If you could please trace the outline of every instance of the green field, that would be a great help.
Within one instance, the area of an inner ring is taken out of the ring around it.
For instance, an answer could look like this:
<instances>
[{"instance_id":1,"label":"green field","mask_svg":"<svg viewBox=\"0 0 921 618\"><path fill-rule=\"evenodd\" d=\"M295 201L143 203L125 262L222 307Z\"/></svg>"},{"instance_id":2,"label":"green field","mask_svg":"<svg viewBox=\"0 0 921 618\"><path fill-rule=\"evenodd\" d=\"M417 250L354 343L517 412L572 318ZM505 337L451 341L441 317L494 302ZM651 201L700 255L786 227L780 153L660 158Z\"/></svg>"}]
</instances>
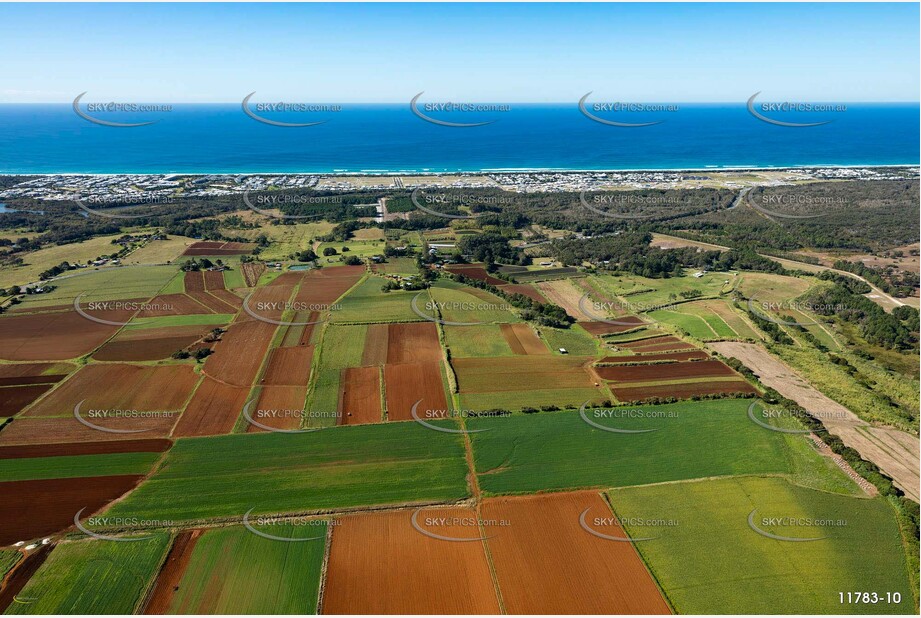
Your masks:
<instances>
[{"instance_id":1,"label":"green field","mask_svg":"<svg viewBox=\"0 0 921 618\"><path fill-rule=\"evenodd\" d=\"M326 521L314 526L302 521L297 524L253 525L258 531L285 538L302 538L323 537L315 541L286 542L263 538L242 527L232 527L209 530L197 542L168 612L172 614L312 614L316 613L327 526Z\"/></svg>"},{"instance_id":2,"label":"green field","mask_svg":"<svg viewBox=\"0 0 921 618\"><path fill-rule=\"evenodd\" d=\"M270 261L284 261L289 259L289 255L298 252L312 248L315 237L330 233L335 224L325 221L313 223L296 223L292 225L276 225L266 224L257 229L249 230L233 230L233 235L238 235L254 241L260 234L264 234L270 239L270 244L259 254L259 258Z\"/></svg>"},{"instance_id":3,"label":"green field","mask_svg":"<svg viewBox=\"0 0 921 618\"><path fill-rule=\"evenodd\" d=\"M330 428L315 432L296 434L231 435L178 440L157 472L123 500L113 505L107 514L178 521L209 517L238 517L252 508L255 513L300 512L412 501L460 499L467 495L466 468L462 441L460 437L435 432L415 423L394 423L377 425Z\"/></svg>"},{"instance_id":4,"label":"green field","mask_svg":"<svg viewBox=\"0 0 921 618\"><path fill-rule=\"evenodd\" d=\"M791 467L782 434L757 427L747 416L748 400L725 400L684 402L662 406L641 406L621 409L643 410L647 418L594 418L588 410L589 419L604 425L624 429L658 429L652 432L637 434L619 434L596 429L585 423L577 412L560 412L467 420L468 429L490 429L471 435L477 472L482 489L492 493L519 493L570 488L626 486L716 476L761 473L790 473Z\"/></svg>"},{"instance_id":5,"label":"green field","mask_svg":"<svg viewBox=\"0 0 921 618\"><path fill-rule=\"evenodd\" d=\"M377 264L373 268L378 272L388 274L404 275L408 276L418 274L419 269L415 258L407 257L389 257L386 262Z\"/></svg>"},{"instance_id":6,"label":"green field","mask_svg":"<svg viewBox=\"0 0 921 618\"><path fill-rule=\"evenodd\" d=\"M505 300L488 292L451 281L438 280L429 290L433 301L439 303L440 319L446 322L453 322L465 324L512 323L521 321ZM423 295L418 303L420 309L425 315L435 316L435 311L427 306Z\"/></svg>"},{"instance_id":7,"label":"green field","mask_svg":"<svg viewBox=\"0 0 921 618\"><path fill-rule=\"evenodd\" d=\"M443 326L446 342L452 356L456 358L514 356L513 352L503 335L499 325L493 324L484 324L480 325L460 326L447 325Z\"/></svg>"},{"instance_id":8,"label":"green field","mask_svg":"<svg viewBox=\"0 0 921 618\"><path fill-rule=\"evenodd\" d=\"M118 252L122 247L111 242L122 235L121 234L101 236L80 242L60 245L52 245L23 255L24 264L20 266L0 266L0 288L5 288L14 285L24 285L38 280L40 273L66 261L73 264L78 263L84 264L101 256Z\"/></svg>"},{"instance_id":9,"label":"green field","mask_svg":"<svg viewBox=\"0 0 921 618\"><path fill-rule=\"evenodd\" d=\"M21 306L26 308L69 304L80 294L85 293L80 303L93 301L138 299L147 300L155 295L175 276L178 266L126 266L124 267L108 267L97 270L89 269L70 271L54 282L56 289L49 293L27 296Z\"/></svg>"},{"instance_id":10,"label":"green field","mask_svg":"<svg viewBox=\"0 0 921 618\"><path fill-rule=\"evenodd\" d=\"M421 292L397 290L383 292L381 288L388 281L384 278L371 276L350 291L339 302L342 309L330 312L331 321L337 323L368 323L414 321L420 321L424 319L413 312L410 304L413 297ZM423 290L417 304L422 308L429 297L427 292Z\"/></svg>"},{"instance_id":11,"label":"green field","mask_svg":"<svg viewBox=\"0 0 921 618\"><path fill-rule=\"evenodd\" d=\"M559 355L558 348L565 348L569 354L577 356L596 356L598 352L598 346L595 339L578 325L574 324L567 329L562 329L543 326L538 327L539 334L547 343L553 353Z\"/></svg>"},{"instance_id":12,"label":"green field","mask_svg":"<svg viewBox=\"0 0 921 618\"><path fill-rule=\"evenodd\" d=\"M21 552L14 550L0 550L0 580L16 565L22 556Z\"/></svg>"},{"instance_id":13,"label":"green field","mask_svg":"<svg viewBox=\"0 0 921 618\"><path fill-rule=\"evenodd\" d=\"M97 476L146 474L160 457L162 453L116 453L112 454L0 459L0 482L23 480L90 477Z\"/></svg>"},{"instance_id":14,"label":"green field","mask_svg":"<svg viewBox=\"0 0 921 618\"><path fill-rule=\"evenodd\" d=\"M678 614L772 614L915 613L913 597L908 579L905 555L893 510L883 499L864 499L835 495L800 487L778 478L739 478L614 489L609 493L615 511L634 538L651 538L635 545ZM901 604L841 604L839 591L900 592ZM748 515L756 508L755 525L772 534L796 538L826 537L822 540L806 542L781 541L760 536L748 526ZM835 525L772 525L763 518L807 518L830 521ZM672 525L636 525L670 520Z\"/></svg>"},{"instance_id":15,"label":"green field","mask_svg":"<svg viewBox=\"0 0 921 618\"><path fill-rule=\"evenodd\" d=\"M205 326L211 325L216 326L227 324L234 319L234 314L197 314L193 315L164 316L147 318L135 318L126 326L126 330L137 329L164 328L168 327L202 325Z\"/></svg>"},{"instance_id":16,"label":"green field","mask_svg":"<svg viewBox=\"0 0 921 618\"><path fill-rule=\"evenodd\" d=\"M17 596L31 601L27 603L13 603L6 609L5 614L132 614L138 609L157 572L169 545L169 534L157 533L149 539L127 542L99 540L86 540L63 542L56 547L46 561Z\"/></svg>"},{"instance_id":17,"label":"green field","mask_svg":"<svg viewBox=\"0 0 921 618\"><path fill-rule=\"evenodd\" d=\"M676 326L689 336L702 340L714 340L719 338L714 330L709 327L707 322L702 318L698 316L682 312L665 310L658 310L646 314L651 318L659 322Z\"/></svg>"}]
</instances>

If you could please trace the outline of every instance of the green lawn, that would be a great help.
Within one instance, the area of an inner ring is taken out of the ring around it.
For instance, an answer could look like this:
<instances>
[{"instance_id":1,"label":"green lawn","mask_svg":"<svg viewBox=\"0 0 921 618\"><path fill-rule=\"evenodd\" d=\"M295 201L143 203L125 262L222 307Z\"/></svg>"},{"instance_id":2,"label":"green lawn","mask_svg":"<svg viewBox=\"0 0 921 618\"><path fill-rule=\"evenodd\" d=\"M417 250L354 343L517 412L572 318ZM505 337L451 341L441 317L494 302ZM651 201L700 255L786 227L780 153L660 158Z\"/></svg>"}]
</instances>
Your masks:
<instances>
[{"instance_id":1,"label":"green lawn","mask_svg":"<svg viewBox=\"0 0 921 618\"><path fill-rule=\"evenodd\" d=\"M311 433L287 434L232 435L178 440L168 454L162 467L126 498L110 508L108 515L179 521L211 517L237 517L251 509L256 513L294 512L429 500L454 500L467 496L466 469L462 439L457 436L435 432L415 423L394 423L377 425L330 428Z\"/></svg>"},{"instance_id":2,"label":"green lawn","mask_svg":"<svg viewBox=\"0 0 921 618\"><path fill-rule=\"evenodd\" d=\"M253 525L258 531L285 538L301 538L322 537L321 540L286 542L263 538L239 526L209 530L197 542L168 612L172 614L310 614L316 613L327 526L325 522L309 526L305 519L296 525L288 524Z\"/></svg>"},{"instance_id":3,"label":"green lawn","mask_svg":"<svg viewBox=\"0 0 921 618\"><path fill-rule=\"evenodd\" d=\"M467 422L469 428L491 430L471 434L476 467L481 487L491 493L517 493L587 487L612 487L726 475L761 473L787 473L791 471L783 435L757 426L747 417L748 400L725 400L684 402L662 406L641 406L621 409L642 410L646 418L596 418L587 410L590 420L608 426L624 429L658 429L652 432L637 434L617 434L597 429L585 423L577 412L562 412L483 419L472 419Z\"/></svg>"},{"instance_id":4,"label":"green lawn","mask_svg":"<svg viewBox=\"0 0 921 618\"><path fill-rule=\"evenodd\" d=\"M131 614L135 612L152 583L169 545L169 534L157 533L149 539L127 542L118 542L102 540L83 540L60 543L19 594L19 598L32 600L28 603L11 603L5 614Z\"/></svg>"},{"instance_id":5,"label":"green lawn","mask_svg":"<svg viewBox=\"0 0 921 618\"><path fill-rule=\"evenodd\" d=\"M15 459L0 459L0 482L26 480L87 477L113 475L146 474L161 455L161 453L115 453L112 454L23 458Z\"/></svg>"},{"instance_id":6,"label":"green lawn","mask_svg":"<svg viewBox=\"0 0 921 618\"><path fill-rule=\"evenodd\" d=\"M653 538L635 545L678 614L772 614L915 613L902 543L892 508L882 499L862 499L825 493L796 486L782 479L752 477L614 489L609 493L615 511L633 538ZM840 603L839 591L899 592L902 603L867 605ZM826 537L822 540L806 542L779 541L759 535L748 526L748 515L756 508L755 525L772 534L795 538ZM770 518L829 520L835 525L771 525ZM673 525L636 525L667 520Z\"/></svg>"}]
</instances>

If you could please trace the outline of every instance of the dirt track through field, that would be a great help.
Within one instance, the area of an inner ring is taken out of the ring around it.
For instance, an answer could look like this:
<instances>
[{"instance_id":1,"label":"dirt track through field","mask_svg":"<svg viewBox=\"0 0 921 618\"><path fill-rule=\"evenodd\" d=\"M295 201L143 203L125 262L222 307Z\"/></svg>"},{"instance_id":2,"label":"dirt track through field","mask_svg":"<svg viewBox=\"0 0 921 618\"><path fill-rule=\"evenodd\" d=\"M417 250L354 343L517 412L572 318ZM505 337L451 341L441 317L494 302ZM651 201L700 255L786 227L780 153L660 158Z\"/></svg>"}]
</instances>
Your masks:
<instances>
[{"instance_id":1,"label":"dirt track through field","mask_svg":"<svg viewBox=\"0 0 921 618\"><path fill-rule=\"evenodd\" d=\"M508 522L488 530L488 544L506 611L511 614L669 614L670 610L632 544L604 539L590 533L580 525L580 515L588 508L586 520L591 528L609 536L627 537L622 528L609 520L614 516L599 494L592 492L577 492L530 496L486 499L482 504L482 518L488 522ZM596 518L606 518L605 525L595 523Z\"/></svg>"},{"instance_id":2,"label":"dirt track through field","mask_svg":"<svg viewBox=\"0 0 921 618\"><path fill-rule=\"evenodd\" d=\"M323 601L323 614L499 614L499 608L482 541L452 542L430 537L416 530L412 524L413 509L379 512L343 517L333 529ZM477 539L481 534L475 523L476 513L470 508L425 508L417 517L417 523L426 531L452 538Z\"/></svg>"},{"instance_id":3,"label":"dirt track through field","mask_svg":"<svg viewBox=\"0 0 921 618\"><path fill-rule=\"evenodd\" d=\"M184 573L191 559L194 548L204 530L197 529L180 532L176 537L158 576L143 613L147 615L162 615L167 613L171 605L175 593L178 589Z\"/></svg>"},{"instance_id":4,"label":"dirt track through field","mask_svg":"<svg viewBox=\"0 0 921 618\"><path fill-rule=\"evenodd\" d=\"M824 395L782 361L757 344L733 342L708 343L711 348L728 357L735 357L759 376L762 382L798 404L821 420L829 432L840 437L846 445L856 449L863 457L879 466L912 499L918 502L919 498L921 444L918 437L896 429L871 426L845 407Z\"/></svg>"}]
</instances>

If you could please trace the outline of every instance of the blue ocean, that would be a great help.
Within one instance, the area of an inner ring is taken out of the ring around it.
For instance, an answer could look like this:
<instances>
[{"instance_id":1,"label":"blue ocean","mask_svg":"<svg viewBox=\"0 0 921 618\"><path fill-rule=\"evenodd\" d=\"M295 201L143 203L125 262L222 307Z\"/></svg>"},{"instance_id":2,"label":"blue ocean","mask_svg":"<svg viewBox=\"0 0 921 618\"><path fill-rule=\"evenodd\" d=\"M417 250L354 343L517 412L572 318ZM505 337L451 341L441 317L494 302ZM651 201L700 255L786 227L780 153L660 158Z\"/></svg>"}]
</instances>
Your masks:
<instances>
[{"instance_id":1,"label":"blue ocean","mask_svg":"<svg viewBox=\"0 0 921 618\"><path fill-rule=\"evenodd\" d=\"M606 125L587 118L575 104L510 104L508 111L458 114L431 112L431 117L464 122L491 122L479 127L449 127L428 122L414 115L407 104L344 105L336 112L268 111L261 115L279 122L324 122L308 127L272 126L245 115L240 104L174 105L170 111L101 113L94 116L123 123L157 121L153 124L132 128L101 126L79 116L69 104L0 105L0 173L360 173L463 172L515 170L590 170L756 168L818 166L919 165L919 104L848 104L846 110L829 113L776 112L771 116L790 122L832 121L819 126L789 128L757 119L741 104L681 104L671 112L614 113L606 117L637 123L660 122L651 126L625 128Z\"/></svg>"}]
</instances>

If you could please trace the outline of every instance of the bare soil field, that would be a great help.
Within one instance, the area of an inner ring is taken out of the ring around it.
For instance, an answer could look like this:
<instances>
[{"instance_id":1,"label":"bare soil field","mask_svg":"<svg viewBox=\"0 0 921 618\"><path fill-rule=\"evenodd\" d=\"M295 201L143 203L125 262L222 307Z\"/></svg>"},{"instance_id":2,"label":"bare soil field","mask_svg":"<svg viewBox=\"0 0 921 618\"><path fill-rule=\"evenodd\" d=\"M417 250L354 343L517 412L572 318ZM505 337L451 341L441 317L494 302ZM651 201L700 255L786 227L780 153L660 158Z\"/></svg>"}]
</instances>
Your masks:
<instances>
[{"instance_id":1,"label":"bare soil field","mask_svg":"<svg viewBox=\"0 0 921 618\"><path fill-rule=\"evenodd\" d=\"M231 386L206 377L197 390L177 423L173 433L174 437L202 436L226 434L232 430L240 414L249 394L249 387Z\"/></svg>"},{"instance_id":2,"label":"bare soil field","mask_svg":"<svg viewBox=\"0 0 921 618\"><path fill-rule=\"evenodd\" d=\"M602 379L620 382L642 382L654 380L671 380L681 378L736 376L735 372L720 360L713 359L698 361L687 361L663 364L647 365L606 366L595 367L595 370Z\"/></svg>"},{"instance_id":3,"label":"bare soil field","mask_svg":"<svg viewBox=\"0 0 921 618\"><path fill-rule=\"evenodd\" d=\"M757 394L757 390L752 385L741 379L734 380L709 380L705 382L666 384L651 386L629 387L616 385L612 385L611 389L619 401L625 402L636 401L641 401L654 397L674 397L680 399L689 398L696 395L705 395L739 393L750 393Z\"/></svg>"},{"instance_id":4,"label":"bare soil field","mask_svg":"<svg viewBox=\"0 0 921 618\"><path fill-rule=\"evenodd\" d=\"M439 362L431 362L404 364L387 364L384 369L388 421L412 420L411 409L416 402L421 400L417 412L422 419L438 417L437 411L443 411L447 414L448 408L442 380Z\"/></svg>"},{"instance_id":5,"label":"bare soil field","mask_svg":"<svg viewBox=\"0 0 921 618\"><path fill-rule=\"evenodd\" d=\"M340 384L340 424L351 425L383 422L383 417L381 400L380 373L378 366L343 369Z\"/></svg>"},{"instance_id":6,"label":"bare soil field","mask_svg":"<svg viewBox=\"0 0 921 618\"><path fill-rule=\"evenodd\" d=\"M673 336L668 335L664 336L654 337L644 339L634 342L625 342L616 344L618 347L625 348L637 353L642 353L666 351L677 350L696 349L694 345L683 341Z\"/></svg>"},{"instance_id":7,"label":"bare soil field","mask_svg":"<svg viewBox=\"0 0 921 618\"><path fill-rule=\"evenodd\" d=\"M249 313L272 320L280 320L286 309L290 307L290 299L295 287L294 285L275 285L271 284L254 290L247 304L249 312L241 315L241 320L255 320Z\"/></svg>"},{"instance_id":8,"label":"bare soil field","mask_svg":"<svg viewBox=\"0 0 921 618\"><path fill-rule=\"evenodd\" d=\"M131 439L119 441L82 442L59 444L8 446L0 446L0 459L15 459L45 457L88 455L145 452L163 452L171 447L172 443L169 439Z\"/></svg>"},{"instance_id":9,"label":"bare soil field","mask_svg":"<svg viewBox=\"0 0 921 618\"><path fill-rule=\"evenodd\" d=\"M172 414L140 418L93 419L92 423L106 428L136 431L129 434L105 432L94 429L80 423L72 415L68 417L45 417L41 418L19 417L0 431L0 446L37 445L64 443L68 444L101 441L110 442L133 441L139 438L163 438L169 435L179 416L178 414Z\"/></svg>"},{"instance_id":10,"label":"bare soil field","mask_svg":"<svg viewBox=\"0 0 921 618\"><path fill-rule=\"evenodd\" d=\"M4 522L0 529L0 546L8 545L21 540L29 540L59 532L72 526L74 515L84 507L83 517L88 516L98 511L107 504L135 487L143 477L139 475L120 475L79 478L0 482L0 494L5 498L0 503L0 521Z\"/></svg>"},{"instance_id":11,"label":"bare soil field","mask_svg":"<svg viewBox=\"0 0 921 618\"><path fill-rule=\"evenodd\" d=\"M144 361L159 360L168 358L174 353L188 347L205 336L214 327L210 325L192 325L163 328L139 329L124 330L120 332L112 339L102 346L93 356L94 360L109 361Z\"/></svg>"},{"instance_id":12,"label":"bare soil field","mask_svg":"<svg viewBox=\"0 0 921 618\"><path fill-rule=\"evenodd\" d=\"M416 530L411 521L413 510L368 513L340 518L341 524L333 527L322 610L324 614L498 614L500 610L482 542L450 542L430 537ZM430 508L421 512L417 519L419 526L438 535L459 538L479 538L478 526L456 524L446 525L426 525L427 521L445 519L453 523L477 518L475 512L470 508Z\"/></svg>"},{"instance_id":13,"label":"bare soil field","mask_svg":"<svg viewBox=\"0 0 921 618\"><path fill-rule=\"evenodd\" d=\"M210 292L216 290L225 290L224 275L222 271L203 271L205 290Z\"/></svg>"},{"instance_id":14,"label":"bare soil field","mask_svg":"<svg viewBox=\"0 0 921 618\"><path fill-rule=\"evenodd\" d=\"M208 357L204 365L204 373L218 380L233 385L250 387L255 379L273 337L276 326L259 320L248 320L235 323L229 327L220 340L214 347L214 353Z\"/></svg>"},{"instance_id":15,"label":"bare soil field","mask_svg":"<svg viewBox=\"0 0 921 618\"><path fill-rule=\"evenodd\" d=\"M589 315L582 310L579 305L580 299L584 296L585 292L577 287L571 280L567 279L554 280L536 283L534 285L550 302L563 308L567 314L580 322L593 322L596 316Z\"/></svg>"},{"instance_id":16,"label":"bare soil field","mask_svg":"<svg viewBox=\"0 0 921 618\"><path fill-rule=\"evenodd\" d=\"M184 274L184 288L187 293L198 292L206 292L204 274L200 271L189 271Z\"/></svg>"},{"instance_id":17,"label":"bare soil field","mask_svg":"<svg viewBox=\"0 0 921 618\"><path fill-rule=\"evenodd\" d=\"M387 364L421 363L441 360L442 355L436 325L432 322L417 322L419 323L389 324L388 331Z\"/></svg>"},{"instance_id":18,"label":"bare soil field","mask_svg":"<svg viewBox=\"0 0 921 618\"><path fill-rule=\"evenodd\" d=\"M882 427L872 427L845 407L821 393L785 363L757 344L734 342L721 342L707 345L727 357L735 357L755 373L763 383L790 399L821 420L829 432L840 437L846 445L857 450L863 457L879 466L912 500L919 500L921 446L918 437L898 430Z\"/></svg>"},{"instance_id":19,"label":"bare soil field","mask_svg":"<svg viewBox=\"0 0 921 618\"><path fill-rule=\"evenodd\" d=\"M677 361L700 360L709 358L709 354L702 350L695 350L684 352L671 352L656 354L645 354L621 356L610 356L599 359L598 364L620 364L643 363L660 363L663 361Z\"/></svg>"},{"instance_id":20,"label":"bare soil field","mask_svg":"<svg viewBox=\"0 0 921 618\"><path fill-rule=\"evenodd\" d=\"M95 349L115 333L120 326L101 324L84 318L71 308L67 311L29 315L4 316L0 318L0 359L16 361L51 360L62 360L79 357ZM133 312L119 310L104 312L104 319L115 322L128 322Z\"/></svg>"},{"instance_id":21,"label":"bare soil field","mask_svg":"<svg viewBox=\"0 0 921 618\"><path fill-rule=\"evenodd\" d=\"M511 614L667 614L671 613L651 576L631 543L612 541L595 536L580 526L580 514L587 509L586 521L592 524L596 518L613 518L612 513L602 498L594 492L577 492L484 500L481 517L488 521L507 521L508 525L496 528L487 542L492 559L506 611ZM627 537L618 524L598 526L598 532L611 536Z\"/></svg>"},{"instance_id":22,"label":"bare soil field","mask_svg":"<svg viewBox=\"0 0 921 618\"><path fill-rule=\"evenodd\" d=\"M583 321L577 322L580 326L592 335L599 336L624 332L631 330L646 323L638 316L621 316L615 320L621 324L612 324L607 322L597 321Z\"/></svg>"},{"instance_id":23,"label":"bare soil field","mask_svg":"<svg viewBox=\"0 0 921 618\"><path fill-rule=\"evenodd\" d=\"M586 359L577 357L541 356L522 356L518 357L484 358L453 358L451 362L455 370L461 391L465 393L518 391L539 388L565 389L570 388L592 388L593 384L588 373L580 365Z\"/></svg>"},{"instance_id":24,"label":"bare soil field","mask_svg":"<svg viewBox=\"0 0 921 618\"><path fill-rule=\"evenodd\" d=\"M199 241L194 243L187 248L183 254L185 256L214 256L237 255L247 254L251 252L256 245L249 243L225 242Z\"/></svg>"},{"instance_id":25,"label":"bare soil field","mask_svg":"<svg viewBox=\"0 0 921 618\"><path fill-rule=\"evenodd\" d=\"M489 284L498 286L507 284L508 282L494 277L488 273L482 264L453 264L445 267L445 269L454 274L459 274L474 280L484 281Z\"/></svg>"},{"instance_id":26,"label":"bare soil field","mask_svg":"<svg viewBox=\"0 0 921 618\"><path fill-rule=\"evenodd\" d=\"M314 351L313 346L301 346L277 348L270 350L267 368L259 384L271 386L301 386L306 387L309 380L312 360Z\"/></svg>"},{"instance_id":27,"label":"bare soil field","mask_svg":"<svg viewBox=\"0 0 921 618\"><path fill-rule=\"evenodd\" d=\"M9 386L0 388L0 417L9 417L14 416L50 389L53 386L49 384L39 384L37 385Z\"/></svg>"},{"instance_id":28,"label":"bare soil field","mask_svg":"<svg viewBox=\"0 0 921 618\"><path fill-rule=\"evenodd\" d=\"M63 379L76 366L64 363L21 363L19 364L0 364L0 386L33 384L38 383L54 383ZM43 380L38 382L31 380Z\"/></svg>"},{"instance_id":29,"label":"bare soil field","mask_svg":"<svg viewBox=\"0 0 921 618\"><path fill-rule=\"evenodd\" d=\"M549 348L545 345L528 324L520 323L514 324L500 324L500 331L512 350L517 355L545 355L550 354Z\"/></svg>"},{"instance_id":30,"label":"bare soil field","mask_svg":"<svg viewBox=\"0 0 921 618\"><path fill-rule=\"evenodd\" d=\"M189 365L142 366L115 364L91 364L82 368L26 414L30 417L53 416L68 416L73 414L74 407L83 400L81 408L85 415L89 409L104 410L167 411L181 410L198 383L199 377Z\"/></svg>"},{"instance_id":31,"label":"bare soil field","mask_svg":"<svg viewBox=\"0 0 921 618\"><path fill-rule=\"evenodd\" d=\"M290 430L299 428L305 407L305 403L307 392L306 386L267 386L262 389L257 404L250 408L250 414L254 421L273 428ZM254 433L267 431L248 423L247 433Z\"/></svg>"},{"instance_id":32,"label":"bare soil field","mask_svg":"<svg viewBox=\"0 0 921 618\"><path fill-rule=\"evenodd\" d=\"M508 294L518 294L526 296L540 303L547 303L547 299L538 292L536 288L529 284L508 284L499 286L500 289Z\"/></svg>"},{"instance_id":33,"label":"bare soil field","mask_svg":"<svg viewBox=\"0 0 921 618\"><path fill-rule=\"evenodd\" d=\"M368 324L362 355L362 366L375 366L387 363L389 339L389 324Z\"/></svg>"},{"instance_id":34,"label":"bare soil field","mask_svg":"<svg viewBox=\"0 0 921 618\"><path fill-rule=\"evenodd\" d=\"M309 309L315 309L311 305L320 305L316 310L323 310L322 305L331 305L362 278L366 271L363 266L341 266L308 271L302 281L296 297L296 302L307 305Z\"/></svg>"},{"instance_id":35,"label":"bare soil field","mask_svg":"<svg viewBox=\"0 0 921 618\"><path fill-rule=\"evenodd\" d=\"M175 592L178 588L192 555L196 542L204 531L200 529L179 532L174 540L165 562L162 566L143 612L146 615L164 615L169 609Z\"/></svg>"},{"instance_id":36,"label":"bare soil field","mask_svg":"<svg viewBox=\"0 0 921 618\"><path fill-rule=\"evenodd\" d=\"M197 315L214 313L209 307L197 301L191 297L185 294L168 294L154 297L138 314L139 318L181 315Z\"/></svg>"}]
</instances>

